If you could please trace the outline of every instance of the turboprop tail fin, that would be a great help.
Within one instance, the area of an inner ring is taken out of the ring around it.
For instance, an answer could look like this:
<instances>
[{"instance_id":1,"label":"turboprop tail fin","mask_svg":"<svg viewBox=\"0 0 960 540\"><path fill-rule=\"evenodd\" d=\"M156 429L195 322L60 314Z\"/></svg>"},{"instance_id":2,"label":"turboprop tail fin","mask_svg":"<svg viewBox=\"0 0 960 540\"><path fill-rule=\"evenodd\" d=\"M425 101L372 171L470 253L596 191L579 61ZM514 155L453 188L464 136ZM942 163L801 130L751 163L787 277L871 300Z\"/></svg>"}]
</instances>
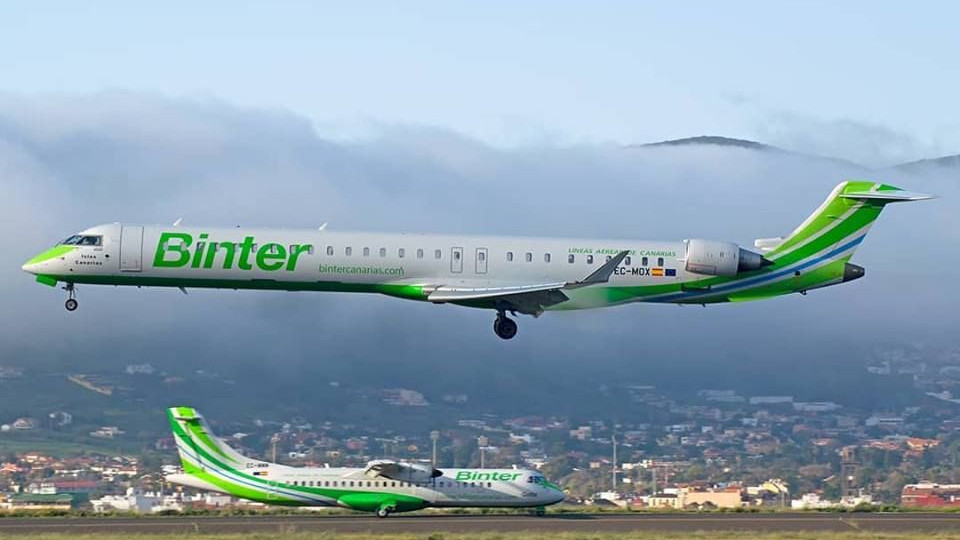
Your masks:
<instances>
[{"instance_id":1,"label":"turboprop tail fin","mask_svg":"<svg viewBox=\"0 0 960 540\"><path fill-rule=\"evenodd\" d=\"M829 254L832 258L837 257L849 259L885 206L890 203L930 199L931 195L909 192L891 185L862 181L844 181L837 185L823 203L789 235L782 239L759 239L756 246L766 250L765 257L779 265L792 263L809 257Z\"/></svg>"},{"instance_id":2,"label":"turboprop tail fin","mask_svg":"<svg viewBox=\"0 0 960 540\"><path fill-rule=\"evenodd\" d=\"M172 407L166 411L177 446L184 472L188 474L204 470L204 463L223 463L217 468L222 468L226 465L232 468L246 467L251 463L265 463L245 457L215 436L202 416L195 409L188 407Z\"/></svg>"}]
</instances>

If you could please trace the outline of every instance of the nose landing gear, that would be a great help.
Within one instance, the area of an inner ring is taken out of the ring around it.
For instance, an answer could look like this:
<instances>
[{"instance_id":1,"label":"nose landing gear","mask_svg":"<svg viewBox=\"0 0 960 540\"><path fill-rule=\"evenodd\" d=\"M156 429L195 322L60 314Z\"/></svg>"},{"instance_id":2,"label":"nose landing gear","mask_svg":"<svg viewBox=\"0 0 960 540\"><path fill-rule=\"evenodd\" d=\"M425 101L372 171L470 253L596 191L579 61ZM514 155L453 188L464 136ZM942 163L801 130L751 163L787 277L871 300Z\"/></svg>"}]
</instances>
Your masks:
<instances>
[{"instance_id":1,"label":"nose landing gear","mask_svg":"<svg viewBox=\"0 0 960 540\"><path fill-rule=\"evenodd\" d=\"M516 322L511 319L501 309L498 313L494 323L494 331L499 338L506 340L512 339L517 334L518 328Z\"/></svg>"},{"instance_id":2,"label":"nose landing gear","mask_svg":"<svg viewBox=\"0 0 960 540\"><path fill-rule=\"evenodd\" d=\"M72 283L68 283L63 287L68 293L68 298L65 303L66 310L71 312L76 310L78 307L78 302L75 298L76 294L75 289L75 285Z\"/></svg>"}]
</instances>

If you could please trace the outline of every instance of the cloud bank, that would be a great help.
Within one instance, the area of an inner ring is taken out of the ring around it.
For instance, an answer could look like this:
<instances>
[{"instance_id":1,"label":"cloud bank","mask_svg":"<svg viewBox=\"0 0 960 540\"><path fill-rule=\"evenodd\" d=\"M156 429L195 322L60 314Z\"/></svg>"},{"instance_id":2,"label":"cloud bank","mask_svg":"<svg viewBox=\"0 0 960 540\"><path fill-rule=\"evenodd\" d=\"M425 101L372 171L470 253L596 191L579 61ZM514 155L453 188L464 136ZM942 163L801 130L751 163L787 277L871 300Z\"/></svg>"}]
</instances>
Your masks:
<instances>
[{"instance_id":1,"label":"cloud bank","mask_svg":"<svg viewBox=\"0 0 960 540\"><path fill-rule=\"evenodd\" d=\"M307 369L331 380L363 373L375 383L415 386L429 380L469 380L497 370L513 372L519 380L556 379L642 381L651 366L711 363L733 371L749 365L802 363L824 351L848 350L857 355L867 344L944 338L957 324L954 303L960 288L951 275L960 258L955 248L960 237L957 171L935 169L913 173L871 172L835 161L734 148L690 147L627 149L614 145L549 146L497 149L444 128L395 125L358 141L329 140L318 135L310 120L290 111L242 108L222 101L115 92L83 96L35 97L0 95L0 223L8 234L0 268L0 357L11 363L77 367L147 361L163 366L189 365L223 370L260 369L295 380ZM62 308L63 293L36 284L18 268L26 259L76 230L111 221L166 223L181 218L189 224L312 227L328 221L330 229L668 239L708 237L751 245L754 238L786 234L813 210L841 178L865 177L943 196L934 202L894 206L885 212L853 260L867 268L867 278L841 287L758 303L705 308L641 305L520 319L519 339L504 344L490 332L491 313L363 295L212 291L81 287L81 310L69 315ZM834 138L855 140L859 130L834 130Z\"/></svg>"}]
</instances>

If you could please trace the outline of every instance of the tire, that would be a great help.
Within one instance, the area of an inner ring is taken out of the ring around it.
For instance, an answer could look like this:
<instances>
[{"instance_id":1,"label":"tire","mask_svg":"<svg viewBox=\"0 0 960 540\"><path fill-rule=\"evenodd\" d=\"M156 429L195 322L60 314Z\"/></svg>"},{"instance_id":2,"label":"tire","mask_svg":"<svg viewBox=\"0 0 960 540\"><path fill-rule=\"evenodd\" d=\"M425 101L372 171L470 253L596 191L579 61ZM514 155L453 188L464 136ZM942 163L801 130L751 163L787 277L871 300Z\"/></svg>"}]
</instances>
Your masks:
<instances>
[{"instance_id":1,"label":"tire","mask_svg":"<svg viewBox=\"0 0 960 540\"><path fill-rule=\"evenodd\" d=\"M390 512L387 508L379 508L376 512L377 517L380 518L384 518L388 517Z\"/></svg>"},{"instance_id":2,"label":"tire","mask_svg":"<svg viewBox=\"0 0 960 540\"><path fill-rule=\"evenodd\" d=\"M494 330L497 336L505 340L509 340L516 336L518 329L517 323L508 317L504 316L496 318L494 325Z\"/></svg>"},{"instance_id":3,"label":"tire","mask_svg":"<svg viewBox=\"0 0 960 540\"><path fill-rule=\"evenodd\" d=\"M66 310L71 312L76 310L78 307L78 303L76 299L71 298L67 300L66 299L65 306Z\"/></svg>"}]
</instances>

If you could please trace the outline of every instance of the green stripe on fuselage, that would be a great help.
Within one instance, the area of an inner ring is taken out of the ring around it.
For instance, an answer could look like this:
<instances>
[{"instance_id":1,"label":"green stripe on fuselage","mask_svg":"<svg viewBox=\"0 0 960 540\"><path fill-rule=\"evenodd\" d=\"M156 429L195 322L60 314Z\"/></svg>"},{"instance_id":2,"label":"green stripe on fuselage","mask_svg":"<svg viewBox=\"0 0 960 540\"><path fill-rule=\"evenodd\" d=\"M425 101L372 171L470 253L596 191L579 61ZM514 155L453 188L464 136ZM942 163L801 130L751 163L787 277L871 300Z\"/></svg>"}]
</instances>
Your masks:
<instances>
[{"instance_id":1,"label":"green stripe on fuselage","mask_svg":"<svg viewBox=\"0 0 960 540\"><path fill-rule=\"evenodd\" d=\"M80 284L113 285L159 287L211 288L224 289L305 291L328 292L353 292L376 293L408 299L427 300L421 286L415 285L380 283L349 283L330 281L302 281L254 279L187 278L161 277L134 275L65 275L55 277L62 281Z\"/></svg>"},{"instance_id":2,"label":"green stripe on fuselage","mask_svg":"<svg viewBox=\"0 0 960 540\"><path fill-rule=\"evenodd\" d=\"M75 250L76 246L66 245L58 245L34 257L25 263L26 265L41 263L67 254Z\"/></svg>"}]
</instances>

